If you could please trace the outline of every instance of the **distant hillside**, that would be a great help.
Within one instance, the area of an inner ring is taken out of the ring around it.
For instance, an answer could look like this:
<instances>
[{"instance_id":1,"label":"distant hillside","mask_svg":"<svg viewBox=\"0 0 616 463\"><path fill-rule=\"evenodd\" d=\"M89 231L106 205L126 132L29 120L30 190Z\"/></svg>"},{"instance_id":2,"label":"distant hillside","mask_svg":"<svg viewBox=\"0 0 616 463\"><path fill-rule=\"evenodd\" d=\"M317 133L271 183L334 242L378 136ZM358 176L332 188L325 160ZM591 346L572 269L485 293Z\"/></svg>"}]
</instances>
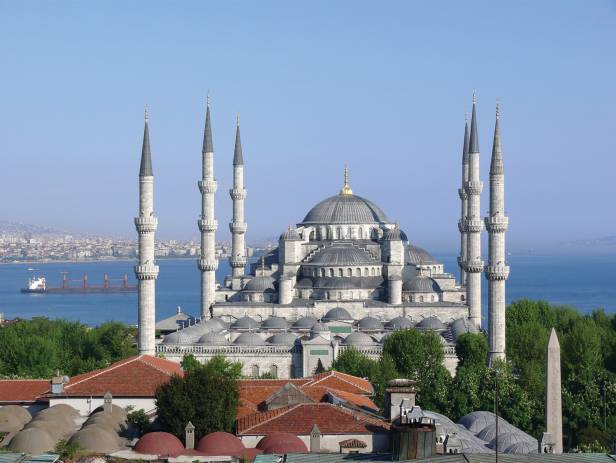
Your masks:
<instances>
[{"instance_id":1,"label":"distant hillside","mask_svg":"<svg viewBox=\"0 0 616 463\"><path fill-rule=\"evenodd\" d=\"M565 246L572 247L586 248L609 249L616 249L616 235L612 235L610 236L605 236L605 237L571 241L563 243Z\"/></svg>"},{"instance_id":2,"label":"distant hillside","mask_svg":"<svg viewBox=\"0 0 616 463\"><path fill-rule=\"evenodd\" d=\"M77 236L76 234L43 226L0 220L0 234L6 234L19 236L44 237L49 237L69 235Z\"/></svg>"}]
</instances>

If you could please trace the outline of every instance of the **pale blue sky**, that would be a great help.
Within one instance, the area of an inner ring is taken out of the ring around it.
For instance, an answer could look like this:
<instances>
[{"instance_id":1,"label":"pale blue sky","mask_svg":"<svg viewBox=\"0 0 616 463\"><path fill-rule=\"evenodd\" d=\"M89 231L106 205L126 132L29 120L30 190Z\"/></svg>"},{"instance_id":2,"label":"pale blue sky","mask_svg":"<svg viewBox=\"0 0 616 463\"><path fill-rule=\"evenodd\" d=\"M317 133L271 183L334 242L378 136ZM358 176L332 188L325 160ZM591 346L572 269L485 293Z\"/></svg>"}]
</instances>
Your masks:
<instances>
[{"instance_id":1,"label":"pale blue sky","mask_svg":"<svg viewBox=\"0 0 616 463\"><path fill-rule=\"evenodd\" d=\"M150 107L159 237L196 238L200 200L198 192L205 94L212 92L216 178L220 181L216 207L221 238L227 237L231 203L229 197L235 113L240 111L246 169L248 241L278 235L289 222L299 222L314 203L339 191L344 163L349 163L353 191L378 203L393 220L399 220L410 239L435 251L456 249L458 241L460 162L464 113L470 109L472 90L477 88L484 188L482 210L487 211L487 185L495 100L501 103L511 247L541 247L550 242L615 234L616 226L616 1L581 1L443 2L279 1L212 2L114 1L102 2L0 1L1 98L0 103L0 217L78 231L133 236L144 103Z\"/></svg>"}]
</instances>

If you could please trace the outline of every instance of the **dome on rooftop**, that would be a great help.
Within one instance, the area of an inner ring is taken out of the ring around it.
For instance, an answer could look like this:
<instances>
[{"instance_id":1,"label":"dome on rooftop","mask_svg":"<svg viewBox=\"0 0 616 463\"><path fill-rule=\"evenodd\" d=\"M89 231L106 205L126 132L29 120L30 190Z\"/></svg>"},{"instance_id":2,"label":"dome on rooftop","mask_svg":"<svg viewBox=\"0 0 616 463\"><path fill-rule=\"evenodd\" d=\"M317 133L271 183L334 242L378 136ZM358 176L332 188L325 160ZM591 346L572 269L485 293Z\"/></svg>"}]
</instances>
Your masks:
<instances>
[{"instance_id":1,"label":"dome on rooftop","mask_svg":"<svg viewBox=\"0 0 616 463\"><path fill-rule=\"evenodd\" d=\"M295 329L303 330L304 329L309 329L317 323L317 319L313 317L307 316L309 317L304 317L300 318L293 323L292 327Z\"/></svg>"},{"instance_id":2,"label":"dome on rooftop","mask_svg":"<svg viewBox=\"0 0 616 463\"><path fill-rule=\"evenodd\" d=\"M347 310L341 307L336 307L329 310L323 317L323 321L327 322L332 321L354 320L353 319Z\"/></svg>"},{"instance_id":3,"label":"dome on rooftop","mask_svg":"<svg viewBox=\"0 0 616 463\"><path fill-rule=\"evenodd\" d=\"M135 452L166 457L176 457L185 453L185 448L181 441L173 434L165 432L151 432L145 434L139 439L134 448Z\"/></svg>"},{"instance_id":4,"label":"dome on rooftop","mask_svg":"<svg viewBox=\"0 0 616 463\"><path fill-rule=\"evenodd\" d=\"M284 333L279 333L272 336L266 341L270 344L277 345L291 346L293 345L297 339L295 335L289 332L282 332Z\"/></svg>"},{"instance_id":5,"label":"dome on rooftop","mask_svg":"<svg viewBox=\"0 0 616 463\"><path fill-rule=\"evenodd\" d=\"M41 416L59 414L69 417L73 419L79 416L79 412L71 406L66 404L57 404L42 410L36 416Z\"/></svg>"},{"instance_id":6,"label":"dome on rooftop","mask_svg":"<svg viewBox=\"0 0 616 463\"><path fill-rule=\"evenodd\" d=\"M12 438L8 446L9 450L35 455L39 455L51 451L55 448L56 440L45 430L38 428L29 428L20 431Z\"/></svg>"},{"instance_id":7,"label":"dome on rooftop","mask_svg":"<svg viewBox=\"0 0 616 463\"><path fill-rule=\"evenodd\" d=\"M68 441L71 444L75 444L79 446L79 448L87 452L102 454L112 453L120 449L120 446L118 436L113 434L111 431L99 426L87 426L76 432Z\"/></svg>"},{"instance_id":8,"label":"dome on rooftop","mask_svg":"<svg viewBox=\"0 0 616 463\"><path fill-rule=\"evenodd\" d=\"M32 428L40 429L44 431L50 435L52 439L57 440L73 433L74 431L73 427L69 428L66 424L57 422L50 419L42 419L38 420L33 420L26 425L23 429L34 429Z\"/></svg>"},{"instance_id":9,"label":"dome on rooftop","mask_svg":"<svg viewBox=\"0 0 616 463\"><path fill-rule=\"evenodd\" d=\"M359 330L364 331L379 331L383 329L383 323L379 320L373 317L367 316L361 319L357 323Z\"/></svg>"},{"instance_id":10,"label":"dome on rooftop","mask_svg":"<svg viewBox=\"0 0 616 463\"><path fill-rule=\"evenodd\" d=\"M286 231L281 234L279 239L281 240L292 241L301 241L302 239L296 229L289 226L289 227Z\"/></svg>"},{"instance_id":11,"label":"dome on rooftop","mask_svg":"<svg viewBox=\"0 0 616 463\"><path fill-rule=\"evenodd\" d=\"M244 286L243 291L254 292L272 292L276 291L275 286L276 281L273 277L269 276L255 276Z\"/></svg>"},{"instance_id":12,"label":"dome on rooftop","mask_svg":"<svg viewBox=\"0 0 616 463\"><path fill-rule=\"evenodd\" d=\"M425 276L419 276L419 275L403 282L403 291L422 293L427 293L440 292L441 290L438 284L435 280L429 277Z\"/></svg>"},{"instance_id":13,"label":"dome on rooftop","mask_svg":"<svg viewBox=\"0 0 616 463\"><path fill-rule=\"evenodd\" d=\"M317 322L312 326L311 331L311 335L313 335L321 333L325 333L330 331L328 326L325 324L321 322Z\"/></svg>"},{"instance_id":14,"label":"dome on rooftop","mask_svg":"<svg viewBox=\"0 0 616 463\"><path fill-rule=\"evenodd\" d=\"M236 338L233 343L237 345L261 346L265 344L264 340L257 333L251 332L243 333Z\"/></svg>"},{"instance_id":15,"label":"dome on rooftop","mask_svg":"<svg viewBox=\"0 0 616 463\"><path fill-rule=\"evenodd\" d=\"M462 334L469 333L479 333L479 330L475 324L471 323L468 319L461 318L454 321L451 325L451 329L454 339L457 340Z\"/></svg>"},{"instance_id":16,"label":"dome on rooftop","mask_svg":"<svg viewBox=\"0 0 616 463\"><path fill-rule=\"evenodd\" d=\"M530 441L520 441L522 442L517 442L505 448L504 453L511 454L529 454L538 453L538 444ZM500 441L499 442L499 449L502 448Z\"/></svg>"},{"instance_id":17,"label":"dome on rooftop","mask_svg":"<svg viewBox=\"0 0 616 463\"><path fill-rule=\"evenodd\" d=\"M435 316L431 316L421 320L416 326L416 327L420 329L433 330L443 330L446 328L442 321Z\"/></svg>"},{"instance_id":18,"label":"dome on rooftop","mask_svg":"<svg viewBox=\"0 0 616 463\"><path fill-rule=\"evenodd\" d=\"M246 316L238 319L231 324L231 329L238 330L242 330L257 329L258 325L257 321L250 317Z\"/></svg>"},{"instance_id":19,"label":"dome on rooftop","mask_svg":"<svg viewBox=\"0 0 616 463\"><path fill-rule=\"evenodd\" d=\"M409 245L407 249L406 257L409 263L415 265L434 265L439 263L429 252L422 248L413 245Z\"/></svg>"},{"instance_id":20,"label":"dome on rooftop","mask_svg":"<svg viewBox=\"0 0 616 463\"><path fill-rule=\"evenodd\" d=\"M364 249L358 247L351 244L336 243L331 245L326 245L316 252L309 263L312 264L339 266L356 265L373 265L378 263L374 256Z\"/></svg>"},{"instance_id":21,"label":"dome on rooftop","mask_svg":"<svg viewBox=\"0 0 616 463\"><path fill-rule=\"evenodd\" d=\"M386 328L392 330L404 329L413 327L414 325L412 321L407 317L400 316L394 318L390 320L386 323Z\"/></svg>"},{"instance_id":22,"label":"dome on rooftop","mask_svg":"<svg viewBox=\"0 0 616 463\"><path fill-rule=\"evenodd\" d=\"M111 406L111 415L116 421L121 422L125 422L127 418L127 414L126 410L121 407L117 405L112 403ZM91 417L95 416L99 414L108 414L104 410L104 406L99 406L93 410L93 411L90 415Z\"/></svg>"},{"instance_id":23,"label":"dome on rooftop","mask_svg":"<svg viewBox=\"0 0 616 463\"><path fill-rule=\"evenodd\" d=\"M0 408L0 432L7 432L20 429L33 418L28 411L21 406L13 405L6 405Z\"/></svg>"},{"instance_id":24,"label":"dome on rooftop","mask_svg":"<svg viewBox=\"0 0 616 463\"><path fill-rule=\"evenodd\" d=\"M263 321L261 325L261 329L265 330L278 329L288 329L288 323L286 319L281 317L271 316Z\"/></svg>"},{"instance_id":25,"label":"dome on rooftop","mask_svg":"<svg viewBox=\"0 0 616 463\"><path fill-rule=\"evenodd\" d=\"M239 438L229 433L219 431L208 434L200 439L196 447L199 453L208 456L239 456L243 454L245 449L244 445Z\"/></svg>"},{"instance_id":26,"label":"dome on rooftop","mask_svg":"<svg viewBox=\"0 0 616 463\"><path fill-rule=\"evenodd\" d=\"M302 222L303 225L324 224L372 224L387 223L388 220L385 214L380 208L370 201L357 195L349 194L339 194L325 199L314 206L307 214Z\"/></svg>"},{"instance_id":27,"label":"dome on rooftop","mask_svg":"<svg viewBox=\"0 0 616 463\"><path fill-rule=\"evenodd\" d=\"M492 412L486 411L474 411L462 417L458 422L458 423L466 428L473 433L476 434L483 430L487 426L495 422L495 416Z\"/></svg>"},{"instance_id":28,"label":"dome on rooftop","mask_svg":"<svg viewBox=\"0 0 616 463\"><path fill-rule=\"evenodd\" d=\"M308 450L304 442L296 435L284 432L277 432L267 435L260 440L257 445L256 448L263 451L264 454L277 454L282 455L292 453L308 453Z\"/></svg>"},{"instance_id":29,"label":"dome on rooftop","mask_svg":"<svg viewBox=\"0 0 616 463\"><path fill-rule=\"evenodd\" d=\"M213 345L228 345L228 340L222 333L216 332L205 333L199 340L198 343L212 346Z\"/></svg>"},{"instance_id":30,"label":"dome on rooftop","mask_svg":"<svg viewBox=\"0 0 616 463\"><path fill-rule=\"evenodd\" d=\"M395 226L397 227L385 229L382 240L387 241L396 241L394 240L408 241L407 234L398 227L400 226Z\"/></svg>"},{"instance_id":31,"label":"dome on rooftop","mask_svg":"<svg viewBox=\"0 0 616 463\"><path fill-rule=\"evenodd\" d=\"M361 332L353 332L344 339L343 343L347 345L355 346L376 344L373 338L366 334Z\"/></svg>"}]
</instances>

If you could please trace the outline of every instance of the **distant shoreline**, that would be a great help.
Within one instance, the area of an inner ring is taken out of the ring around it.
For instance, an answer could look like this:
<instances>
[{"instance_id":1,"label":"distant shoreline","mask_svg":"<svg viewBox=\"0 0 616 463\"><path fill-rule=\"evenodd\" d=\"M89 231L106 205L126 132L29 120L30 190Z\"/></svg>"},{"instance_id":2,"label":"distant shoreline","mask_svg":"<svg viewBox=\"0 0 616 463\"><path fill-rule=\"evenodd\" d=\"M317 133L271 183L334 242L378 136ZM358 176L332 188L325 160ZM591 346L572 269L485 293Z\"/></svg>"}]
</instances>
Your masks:
<instances>
[{"instance_id":1,"label":"distant shoreline","mask_svg":"<svg viewBox=\"0 0 616 463\"><path fill-rule=\"evenodd\" d=\"M99 259L61 259L55 260L55 259L32 261L0 262L0 265L25 265L30 264L35 265L55 263L85 263L108 262L136 262L137 258L101 258ZM157 257L156 260L185 260L198 259L194 256L186 257L175 256L171 257Z\"/></svg>"}]
</instances>

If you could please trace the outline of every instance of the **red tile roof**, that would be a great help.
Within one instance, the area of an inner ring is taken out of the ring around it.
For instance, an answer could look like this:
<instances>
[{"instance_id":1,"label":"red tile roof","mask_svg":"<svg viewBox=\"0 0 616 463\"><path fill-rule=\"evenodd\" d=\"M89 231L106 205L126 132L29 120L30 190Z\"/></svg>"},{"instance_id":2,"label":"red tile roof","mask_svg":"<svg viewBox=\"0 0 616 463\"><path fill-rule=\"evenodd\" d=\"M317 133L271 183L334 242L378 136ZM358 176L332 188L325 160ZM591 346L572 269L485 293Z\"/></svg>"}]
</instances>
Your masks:
<instances>
[{"instance_id":1,"label":"red tile roof","mask_svg":"<svg viewBox=\"0 0 616 463\"><path fill-rule=\"evenodd\" d=\"M183 372L179 363L168 360L146 355L139 355L116 362L105 368L82 374L71 378L64 388L63 396L75 396L79 397L90 396L101 396L108 392L117 397L153 397L159 385L169 381L173 375L182 375Z\"/></svg>"},{"instance_id":2,"label":"red tile roof","mask_svg":"<svg viewBox=\"0 0 616 463\"><path fill-rule=\"evenodd\" d=\"M301 387L317 386L315 385L323 386L358 394L363 394L372 395L374 392L372 385L368 380L343 373L335 371L330 371L314 375L308 379L312 380Z\"/></svg>"},{"instance_id":3,"label":"red tile roof","mask_svg":"<svg viewBox=\"0 0 616 463\"><path fill-rule=\"evenodd\" d=\"M275 432L286 432L298 435L308 435L316 423L322 434L369 434L381 432L386 432L389 428L389 424L381 419L375 418L366 414L326 403L317 403L313 404L301 404L246 416L237 421L237 435L265 435Z\"/></svg>"},{"instance_id":4,"label":"red tile roof","mask_svg":"<svg viewBox=\"0 0 616 463\"><path fill-rule=\"evenodd\" d=\"M40 379L24 379L22 380L0 380L0 403L29 403L39 401L47 401L43 396L50 389L50 380Z\"/></svg>"},{"instance_id":5,"label":"red tile roof","mask_svg":"<svg viewBox=\"0 0 616 463\"><path fill-rule=\"evenodd\" d=\"M340 442L339 444L341 448L345 448L349 449L356 448L366 448L367 444L361 440L352 438L353 439L347 439Z\"/></svg>"}]
</instances>

